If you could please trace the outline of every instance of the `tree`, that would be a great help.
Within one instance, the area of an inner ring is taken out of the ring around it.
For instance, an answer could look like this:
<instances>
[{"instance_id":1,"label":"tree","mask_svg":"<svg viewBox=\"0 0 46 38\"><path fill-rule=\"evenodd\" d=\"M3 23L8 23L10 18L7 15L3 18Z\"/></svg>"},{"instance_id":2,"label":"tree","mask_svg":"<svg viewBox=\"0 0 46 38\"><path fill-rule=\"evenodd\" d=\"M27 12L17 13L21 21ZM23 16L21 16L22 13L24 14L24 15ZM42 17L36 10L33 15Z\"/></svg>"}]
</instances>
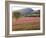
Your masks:
<instances>
[{"instance_id":1,"label":"tree","mask_svg":"<svg viewBox=\"0 0 46 38\"><path fill-rule=\"evenodd\" d=\"M15 12L14 10L13 15L17 20L20 16L20 13L19 12Z\"/></svg>"}]
</instances>

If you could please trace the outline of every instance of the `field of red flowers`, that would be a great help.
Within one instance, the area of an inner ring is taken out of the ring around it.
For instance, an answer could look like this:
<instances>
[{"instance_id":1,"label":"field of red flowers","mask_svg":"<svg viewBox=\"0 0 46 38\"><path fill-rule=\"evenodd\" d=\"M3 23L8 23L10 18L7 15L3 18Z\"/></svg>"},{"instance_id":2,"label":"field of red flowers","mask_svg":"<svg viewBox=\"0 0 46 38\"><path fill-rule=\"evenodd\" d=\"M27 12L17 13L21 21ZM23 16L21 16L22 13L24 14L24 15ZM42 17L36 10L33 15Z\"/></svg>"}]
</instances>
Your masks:
<instances>
[{"instance_id":1,"label":"field of red flowers","mask_svg":"<svg viewBox=\"0 0 46 38\"><path fill-rule=\"evenodd\" d=\"M15 22L15 26L13 22L12 28L14 29L12 29L13 31L20 30L39 30L40 28L40 17L20 17L22 18L18 18Z\"/></svg>"}]
</instances>

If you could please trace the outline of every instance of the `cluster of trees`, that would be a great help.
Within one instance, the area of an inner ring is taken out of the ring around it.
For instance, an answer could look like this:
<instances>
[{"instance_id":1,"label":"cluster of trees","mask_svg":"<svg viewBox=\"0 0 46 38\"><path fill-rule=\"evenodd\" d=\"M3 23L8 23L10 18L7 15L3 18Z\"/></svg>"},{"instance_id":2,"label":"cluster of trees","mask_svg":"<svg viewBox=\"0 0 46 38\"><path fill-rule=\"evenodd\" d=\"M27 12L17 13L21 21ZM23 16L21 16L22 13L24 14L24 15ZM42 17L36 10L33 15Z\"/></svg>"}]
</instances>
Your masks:
<instances>
[{"instance_id":1,"label":"cluster of trees","mask_svg":"<svg viewBox=\"0 0 46 38\"><path fill-rule=\"evenodd\" d=\"M16 18L16 19L20 17L20 13L15 11L14 11L12 16Z\"/></svg>"}]
</instances>

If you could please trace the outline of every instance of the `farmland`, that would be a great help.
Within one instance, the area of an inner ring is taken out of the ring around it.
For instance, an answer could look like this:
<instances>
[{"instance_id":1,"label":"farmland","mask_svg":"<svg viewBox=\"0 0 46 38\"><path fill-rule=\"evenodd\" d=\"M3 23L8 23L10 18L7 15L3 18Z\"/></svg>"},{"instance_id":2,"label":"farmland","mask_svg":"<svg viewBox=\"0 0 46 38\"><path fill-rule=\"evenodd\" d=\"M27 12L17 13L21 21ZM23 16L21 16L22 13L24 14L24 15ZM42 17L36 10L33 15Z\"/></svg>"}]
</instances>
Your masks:
<instances>
[{"instance_id":1,"label":"farmland","mask_svg":"<svg viewBox=\"0 0 46 38\"><path fill-rule=\"evenodd\" d=\"M13 31L20 30L39 30L40 28L40 17L20 17L22 18L18 18L15 22L16 23L12 26L13 30L12 28Z\"/></svg>"}]
</instances>

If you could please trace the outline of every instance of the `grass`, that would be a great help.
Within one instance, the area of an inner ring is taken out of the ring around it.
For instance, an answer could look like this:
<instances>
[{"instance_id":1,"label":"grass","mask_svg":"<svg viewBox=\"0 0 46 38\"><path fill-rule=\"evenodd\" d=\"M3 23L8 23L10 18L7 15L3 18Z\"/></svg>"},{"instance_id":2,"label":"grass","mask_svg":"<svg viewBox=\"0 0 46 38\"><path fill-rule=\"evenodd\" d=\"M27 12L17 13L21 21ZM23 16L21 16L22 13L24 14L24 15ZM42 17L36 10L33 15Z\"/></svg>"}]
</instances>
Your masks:
<instances>
[{"instance_id":1,"label":"grass","mask_svg":"<svg viewBox=\"0 0 46 38\"><path fill-rule=\"evenodd\" d=\"M17 24L14 26L13 27L13 31L25 30L39 30L40 29L39 25L41 24L37 25L33 25L30 23L26 23L24 24ZM33 28L33 26L34 26L34 27Z\"/></svg>"},{"instance_id":2,"label":"grass","mask_svg":"<svg viewBox=\"0 0 46 38\"><path fill-rule=\"evenodd\" d=\"M23 23L23 21L22 20L23 18L26 19L27 17L25 18L25 17L19 17L20 20L19 23L16 23L17 24L12 26L12 29L13 31L19 31L19 30L40 30L40 17L31 17L32 20L32 22L26 22L26 23ZM31 21L31 20L28 20ZM22 24L21 21L22 21ZM22 18L22 19L21 18Z\"/></svg>"}]
</instances>

